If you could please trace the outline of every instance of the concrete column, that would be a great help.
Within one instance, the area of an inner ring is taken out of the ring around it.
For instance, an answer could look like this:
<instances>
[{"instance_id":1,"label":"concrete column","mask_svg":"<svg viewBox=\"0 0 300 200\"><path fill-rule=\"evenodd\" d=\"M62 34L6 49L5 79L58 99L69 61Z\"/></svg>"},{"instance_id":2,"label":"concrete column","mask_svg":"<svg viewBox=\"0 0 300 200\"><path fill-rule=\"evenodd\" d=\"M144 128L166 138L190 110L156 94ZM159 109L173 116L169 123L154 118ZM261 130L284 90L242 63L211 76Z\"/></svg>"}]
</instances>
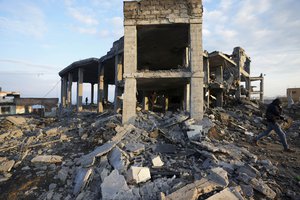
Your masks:
<instances>
[{"instance_id":1,"label":"concrete column","mask_svg":"<svg viewBox=\"0 0 300 200\"><path fill-rule=\"evenodd\" d=\"M186 85L184 89L184 110L188 112L190 112L190 85L189 83L187 84Z\"/></svg>"},{"instance_id":2,"label":"concrete column","mask_svg":"<svg viewBox=\"0 0 300 200\"><path fill-rule=\"evenodd\" d=\"M104 82L104 84L103 97L105 102L108 102L108 84Z\"/></svg>"},{"instance_id":3,"label":"concrete column","mask_svg":"<svg viewBox=\"0 0 300 200\"><path fill-rule=\"evenodd\" d=\"M67 97L67 101L68 107L71 107L72 105L72 88L73 76L70 72L68 75L68 84Z\"/></svg>"},{"instance_id":4,"label":"concrete column","mask_svg":"<svg viewBox=\"0 0 300 200\"><path fill-rule=\"evenodd\" d=\"M123 73L122 68L122 57L120 55L116 55L115 58L115 88L114 105L114 111L117 112L121 109L122 101L121 103L121 98L122 94L121 89L119 86L119 81L122 81L122 77Z\"/></svg>"},{"instance_id":5,"label":"concrete column","mask_svg":"<svg viewBox=\"0 0 300 200\"><path fill-rule=\"evenodd\" d=\"M264 100L263 96L264 94L264 78L262 73L260 76L261 77L260 86L260 101L263 102Z\"/></svg>"},{"instance_id":6,"label":"concrete column","mask_svg":"<svg viewBox=\"0 0 300 200\"><path fill-rule=\"evenodd\" d=\"M97 111L98 113L102 113L103 111L103 99L104 83L104 68L100 65L102 64L99 64L98 69L98 88L97 97L98 95L97 102L98 107Z\"/></svg>"},{"instance_id":7,"label":"concrete column","mask_svg":"<svg viewBox=\"0 0 300 200\"><path fill-rule=\"evenodd\" d=\"M190 24L190 40L191 54L190 63L192 75L190 85L191 83L191 99L190 112L191 118L193 118L198 121L203 119L203 80L204 76L203 71L203 58L202 37L202 24Z\"/></svg>"},{"instance_id":8,"label":"concrete column","mask_svg":"<svg viewBox=\"0 0 300 200\"><path fill-rule=\"evenodd\" d=\"M247 77L246 80L246 91L249 93L246 95L248 100L252 99L251 98L251 82L250 77Z\"/></svg>"},{"instance_id":9,"label":"concrete column","mask_svg":"<svg viewBox=\"0 0 300 200\"><path fill-rule=\"evenodd\" d=\"M168 111L169 105L169 99L166 95L164 98L164 108L163 108L165 112Z\"/></svg>"},{"instance_id":10,"label":"concrete column","mask_svg":"<svg viewBox=\"0 0 300 200\"><path fill-rule=\"evenodd\" d=\"M216 106L219 107L223 107L223 91L221 88L218 92L217 90L216 99L217 97L216 102Z\"/></svg>"},{"instance_id":11,"label":"concrete column","mask_svg":"<svg viewBox=\"0 0 300 200\"><path fill-rule=\"evenodd\" d=\"M61 80L61 105L64 109L66 106L66 100L67 94L66 96L67 88L67 78L65 75Z\"/></svg>"},{"instance_id":12,"label":"concrete column","mask_svg":"<svg viewBox=\"0 0 300 200\"><path fill-rule=\"evenodd\" d=\"M94 104L94 83L91 83L91 104Z\"/></svg>"},{"instance_id":13,"label":"concrete column","mask_svg":"<svg viewBox=\"0 0 300 200\"><path fill-rule=\"evenodd\" d=\"M125 26L124 29L124 74L130 75L131 74L136 72L137 70L137 30L136 26ZM123 99L123 110L122 123L125 124L130 123L134 123L136 115L136 90L137 92L136 79L130 76L125 79L125 85Z\"/></svg>"},{"instance_id":14,"label":"concrete column","mask_svg":"<svg viewBox=\"0 0 300 200\"><path fill-rule=\"evenodd\" d=\"M144 110L148 111L149 109L149 96L148 98L147 94L144 93L143 96L143 110Z\"/></svg>"},{"instance_id":15,"label":"concrete column","mask_svg":"<svg viewBox=\"0 0 300 200\"><path fill-rule=\"evenodd\" d=\"M82 111L82 107L83 93L83 69L81 68L78 69L78 74L77 89L77 112L78 112Z\"/></svg>"}]
</instances>

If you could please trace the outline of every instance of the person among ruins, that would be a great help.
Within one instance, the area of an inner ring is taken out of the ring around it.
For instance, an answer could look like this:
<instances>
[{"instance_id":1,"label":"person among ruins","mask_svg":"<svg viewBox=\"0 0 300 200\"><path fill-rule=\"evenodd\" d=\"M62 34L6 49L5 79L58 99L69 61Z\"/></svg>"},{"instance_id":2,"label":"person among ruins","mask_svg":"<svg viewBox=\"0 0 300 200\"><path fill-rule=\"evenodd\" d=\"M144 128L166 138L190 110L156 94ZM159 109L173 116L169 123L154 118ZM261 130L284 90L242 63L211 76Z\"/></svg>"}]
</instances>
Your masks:
<instances>
[{"instance_id":1,"label":"person among ruins","mask_svg":"<svg viewBox=\"0 0 300 200\"><path fill-rule=\"evenodd\" d=\"M266 112L266 119L268 123L267 128L267 130L266 130L257 136L253 141L254 145L258 146L258 140L268 135L273 130L277 133L284 148L284 151L289 152L295 152L294 150L290 149L287 143L286 137L286 133L282 130L279 124L280 119L281 120L285 120L286 121L284 117L281 114L282 110L281 105L282 104L280 100L281 99L276 98L276 99L272 101L272 103L268 105Z\"/></svg>"},{"instance_id":2,"label":"person among ruins","mask_svg":"<svg viewBox=\"0 0 300 200\"><path fill-rule=\"evenodd\" d=\"M86 97L85 102L87 106L88 104L88 97Z\"/></svg>"}]
</instances>

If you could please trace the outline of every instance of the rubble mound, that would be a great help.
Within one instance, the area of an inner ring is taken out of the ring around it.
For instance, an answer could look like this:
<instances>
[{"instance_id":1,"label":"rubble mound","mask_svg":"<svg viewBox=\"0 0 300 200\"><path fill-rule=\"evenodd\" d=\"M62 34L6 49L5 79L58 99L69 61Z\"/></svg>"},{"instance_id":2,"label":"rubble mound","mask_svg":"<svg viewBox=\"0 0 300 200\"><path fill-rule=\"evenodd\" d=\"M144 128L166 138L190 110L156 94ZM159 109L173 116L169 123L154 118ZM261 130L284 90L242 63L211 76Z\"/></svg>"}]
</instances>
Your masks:
<instances>
[{"instance_id":1,"label":"rubble mound","mask_svg":"<svg viewBox=\"0 0 300 200\"><path fill-rule=\"evenodd\" d=\"M14 121L4 117L0 119L0 199L150 199L196 199L299 199L300 179L299 150L299 129L300 121L295 120L293 124L289 125L287 132L289 144L296 149L296 153L288 153L282 152L282 148L276 135L272 134L261 142L260 146L256 147L251 144L253 137L261 132L265 127L263 115L263 108L258 104L250 102L243 102L233 107L211 109L207 110L203 120L199 122L189 118L186 113L176 112L156 113L148 111L139 111L134 125L121 125L121 115L110 112L99 114L88 112L77 113L67 112L57 118L34 118L29 116Z\"/></svg>"}]
</instances>

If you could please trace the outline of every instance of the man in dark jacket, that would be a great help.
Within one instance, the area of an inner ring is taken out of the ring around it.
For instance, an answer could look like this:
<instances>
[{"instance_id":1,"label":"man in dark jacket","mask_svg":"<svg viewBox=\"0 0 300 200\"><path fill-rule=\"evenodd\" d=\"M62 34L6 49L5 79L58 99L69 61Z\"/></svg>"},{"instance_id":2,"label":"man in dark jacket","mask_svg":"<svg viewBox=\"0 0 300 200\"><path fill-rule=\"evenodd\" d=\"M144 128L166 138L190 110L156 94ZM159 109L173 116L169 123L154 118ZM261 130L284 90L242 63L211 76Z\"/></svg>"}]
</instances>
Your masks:
<instances>
[{"instance_id":1,"label":"man in dark jacket","mask_svg":"<svg viewBox=\"0 0 300 200\"><path fill-rule=\"evenodd\" d=\"M257 145L258 145L258 140L266 136L273 130L277 133L284 148L284 151L289 152L295 152L294 150L290 149L287 143L286 136L285 132L282 130L278 122L280 120L284 120L284 117L281 115L282 109L280 105L281 105L281 103L280 99L275 99L267 108L266 114L266 118L268 123L267 130L266 130L257 136L254 140L254 144Z\"/></svg>"}]
</instances>

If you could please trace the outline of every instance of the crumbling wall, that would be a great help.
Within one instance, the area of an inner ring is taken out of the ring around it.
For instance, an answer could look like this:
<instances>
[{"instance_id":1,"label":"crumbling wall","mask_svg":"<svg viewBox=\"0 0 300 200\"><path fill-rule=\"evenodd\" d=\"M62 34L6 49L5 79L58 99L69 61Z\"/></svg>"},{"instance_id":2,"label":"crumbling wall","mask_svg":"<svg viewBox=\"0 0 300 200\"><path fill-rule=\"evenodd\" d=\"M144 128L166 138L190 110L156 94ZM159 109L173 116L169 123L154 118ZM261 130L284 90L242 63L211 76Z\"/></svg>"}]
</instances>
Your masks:
<instances>
[{"instance_id":1,"label":"crumbling wall","mask_svg":"<svg viewBox=\"0 0 300 200\"><path fill-rule=\"evenodd\" d=\"M156 0L144 0L139 2L133 1L135 2L124 2L124 11L125 25L142 24L157 24L180 23L195 23L200 22L199 19L201 20L202 16L202 0L188 0L184 1L172 0L162 0L164 1Z\"/></svg>"}]
</instances>

